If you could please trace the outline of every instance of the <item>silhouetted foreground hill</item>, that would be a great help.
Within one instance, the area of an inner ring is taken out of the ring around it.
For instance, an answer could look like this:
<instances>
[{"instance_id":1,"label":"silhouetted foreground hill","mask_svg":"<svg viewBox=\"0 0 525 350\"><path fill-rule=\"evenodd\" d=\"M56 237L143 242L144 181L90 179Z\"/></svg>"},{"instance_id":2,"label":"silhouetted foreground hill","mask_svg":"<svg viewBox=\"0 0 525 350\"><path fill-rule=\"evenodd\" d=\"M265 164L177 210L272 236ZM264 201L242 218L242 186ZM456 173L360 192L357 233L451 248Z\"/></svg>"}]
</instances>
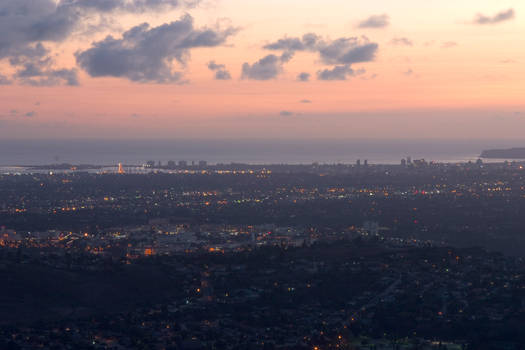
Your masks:
<instances>
[{"instance_id":1,"label":"silhouetted foreground hill","mask_svg":"<svg viewBox=\"0 0 525 350\"><path fill-rule=\"evenodd\" d=\"M0 323L7 324L20 322L29 323L42 320L56 320L64 318L76 318L99 314L127 311L142 305L148 305L163 301L169 294L173 296L179 285L177 280L170 277L168 273L160 271L153 266L121 266L103 271L80 271L66 270L35 264L12 264L0 268L0 278L3 282L0 294Z\"/></svg>"},{"instance_id":2,"label":"silhouetted foreground hill","mask_svg":"<svg viewBox=\"0 0 525 350\"><path fill-rule=\"evenodd\" d=\"M301 247L269 246L229 253L209 252L140 258L105 259L96 254L37 254L30 250L0 249L0 277L3 283L0 289L0 348L21 349L43 348L52 349L158 349L276 349L289 350L321 348L374 349L368 344L377 345L377 349L445 349L439 342L446 342L448 350L523 349L525 316L525 266L523 260L474 248L465 249L425 246L417 247L376 237L360 237L355 239L305 245Z\"/></svg>"}]
</instances>

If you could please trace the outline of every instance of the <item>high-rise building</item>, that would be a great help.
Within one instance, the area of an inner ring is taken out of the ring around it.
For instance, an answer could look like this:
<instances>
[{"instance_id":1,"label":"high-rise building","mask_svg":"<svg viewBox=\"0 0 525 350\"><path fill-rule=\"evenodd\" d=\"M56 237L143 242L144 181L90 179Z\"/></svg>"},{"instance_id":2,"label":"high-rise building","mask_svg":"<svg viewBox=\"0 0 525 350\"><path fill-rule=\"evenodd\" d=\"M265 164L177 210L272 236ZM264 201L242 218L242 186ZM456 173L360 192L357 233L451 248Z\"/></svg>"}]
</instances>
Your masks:
<instances>
[{"instance_id":1,"label":"high-rise building","mask_svg":"<svg viewBox=\"0 0 525 350\"><path fill-rule=\"evenodd\" d=\"M118 174L123 174L125 173L122 163L118 163Z\"/></svg>"},{"instance_id":2,"label":"high-rise building","mask_svg":"<svg viewBox=\"0 0 525 350\"><path fill-rule=\"evenodd\" d=\"M179 167L187 167L188 164L187 161L184 161L182 160L178 162Z\"/></svg>"}]
</instances>

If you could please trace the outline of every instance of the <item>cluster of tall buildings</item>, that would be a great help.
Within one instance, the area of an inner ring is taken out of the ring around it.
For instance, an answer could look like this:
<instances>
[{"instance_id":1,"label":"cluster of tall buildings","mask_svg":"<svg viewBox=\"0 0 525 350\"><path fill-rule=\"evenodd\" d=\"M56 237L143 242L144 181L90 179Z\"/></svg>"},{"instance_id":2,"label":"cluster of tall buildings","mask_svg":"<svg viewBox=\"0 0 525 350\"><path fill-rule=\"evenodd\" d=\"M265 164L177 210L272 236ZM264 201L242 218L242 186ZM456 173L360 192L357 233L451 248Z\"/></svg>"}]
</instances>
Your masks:
<instances>
[{"instance_id":1,"label":"cluster of tall buildings","mask_svg":"<svg viewBox=\"0 0 525 350\"><path fill-rule=\"evenodd\" d=\"M195 167L202 168L206 168L208 165L207 161L201 160L197 162L195 161L191 161L191 163L185 160L181 160L177 162L171 160L164 164L160 161L156 163L155 161L148 161L145 166L147 168L162 168L169 169L186 168L190 167L195 168Z\"/></svg>"},{"instance_id":2,"label":"cluster of tall buildings","mask_svg":"<svg viewBox=\"0 0 525 350\"><path fill-rule=\"evenodd\" d=\"M401 165L403 166L407 166L412 165L412 160L410 156L406 156L408 157L401 159Z\"/></svg>"}]
</instances>

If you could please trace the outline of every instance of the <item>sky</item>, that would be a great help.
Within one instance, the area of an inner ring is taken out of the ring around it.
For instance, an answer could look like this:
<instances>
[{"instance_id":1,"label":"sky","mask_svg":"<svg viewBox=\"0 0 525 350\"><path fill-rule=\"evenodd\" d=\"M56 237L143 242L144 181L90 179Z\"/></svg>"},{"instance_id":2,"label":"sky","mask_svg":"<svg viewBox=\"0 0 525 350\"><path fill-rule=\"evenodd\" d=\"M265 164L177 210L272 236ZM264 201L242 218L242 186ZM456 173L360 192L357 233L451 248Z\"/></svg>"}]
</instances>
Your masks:
<instances>
[{"instance_id":1,"label":"sky","mask_svg":"<svg viewBox=\"0 0 525 350\"><path fill-rule=\"evenodd\" d=\"M382 0L358 1L338 0L0 0L0 139L141 138L236 138L439 139L522 138L525 122L525 1L464 0L460 1Z\"/></svg>"}]
</instances>

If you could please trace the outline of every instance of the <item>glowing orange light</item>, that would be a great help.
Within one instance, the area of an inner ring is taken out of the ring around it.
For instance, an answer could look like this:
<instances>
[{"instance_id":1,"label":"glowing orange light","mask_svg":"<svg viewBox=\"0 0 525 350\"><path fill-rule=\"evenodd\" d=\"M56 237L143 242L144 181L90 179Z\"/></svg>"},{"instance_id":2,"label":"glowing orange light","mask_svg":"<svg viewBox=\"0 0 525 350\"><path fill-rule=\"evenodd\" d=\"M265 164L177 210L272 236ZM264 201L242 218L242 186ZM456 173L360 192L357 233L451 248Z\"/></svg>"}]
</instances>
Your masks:
<instances>
[{"instance_id":1,"label":"glowing orange light","mask_svg":"<svg viewBox=\"0 0 525 350\"><path fill-rule=\"evenodd\" d=\"M151 256L155 253L154 252L152 248L146 248L144 251L144 255L147 256Z\"/></svg>"}]
</instances>

